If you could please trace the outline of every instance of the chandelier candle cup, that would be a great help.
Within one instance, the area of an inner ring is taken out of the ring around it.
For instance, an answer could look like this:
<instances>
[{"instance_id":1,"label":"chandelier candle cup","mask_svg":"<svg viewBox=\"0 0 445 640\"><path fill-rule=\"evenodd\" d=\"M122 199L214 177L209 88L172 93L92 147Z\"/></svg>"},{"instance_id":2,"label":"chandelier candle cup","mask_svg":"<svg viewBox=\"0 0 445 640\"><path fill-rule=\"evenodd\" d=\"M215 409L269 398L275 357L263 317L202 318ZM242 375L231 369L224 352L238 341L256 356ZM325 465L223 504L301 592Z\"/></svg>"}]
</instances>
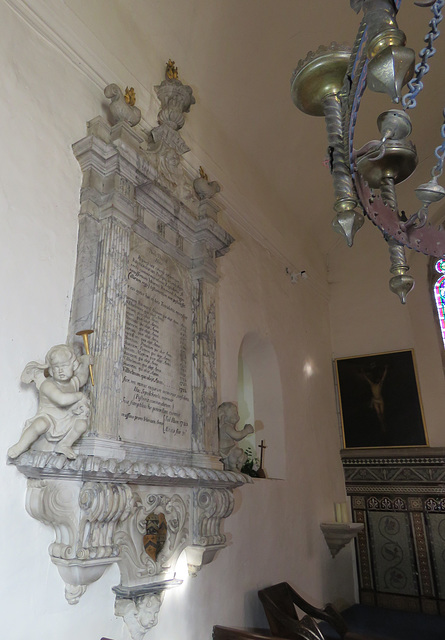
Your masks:
<instances>
[{"instance_id":1,"label":"chandelier candle cup","mask_svg":"<svg viewBox=\"0 0 445 640\"><path fill-rule=\"evenodd\" d=\"M300 61L291 79L291 93L294 104L303 112L310 115L325 117L329 146L332 151L332 171L336 201L334 207L337 215L334 221L334 229L345 237L349 246L352 245L355 233L363 224L363 214L354 210L358 203L354 191L349 168L344 156L343 149L341 104L338 96L342 88L351 53L349 48L332 42L329 48L322 46L315 52L309 52L305 59Z\"/></svg>"}]
</instances>

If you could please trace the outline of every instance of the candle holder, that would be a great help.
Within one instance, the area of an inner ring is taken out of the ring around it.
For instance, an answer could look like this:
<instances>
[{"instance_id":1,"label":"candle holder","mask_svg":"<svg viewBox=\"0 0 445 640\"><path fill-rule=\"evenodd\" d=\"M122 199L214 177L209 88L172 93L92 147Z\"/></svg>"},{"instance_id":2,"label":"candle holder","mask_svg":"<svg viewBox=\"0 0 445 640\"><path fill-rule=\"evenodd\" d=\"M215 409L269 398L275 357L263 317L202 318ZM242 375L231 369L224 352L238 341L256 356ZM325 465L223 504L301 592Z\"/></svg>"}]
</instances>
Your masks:
<instances>
[{"instance_id":1,"label":"candle holder","mask_svg":"<svg viewBox=\"0 0 445 640\"><path fill-rule=\"evenodd\" d=\"M364 527L364 523L342 522L335 523L321 523L320 526L333 559L337 555L340 550L345 546L362 531Z\"/></svg>"},{"instance_id":2,"label":"candle holder","mask_svg":"<svg viewBox=\"0 0 445 640\"><path fill-rule=\"evenodd\" d=\"M85 351L87 355L90 355L89 343L88 336L93 333L93 330L89 329L85 329L77 332L76 335L82 336L84 344ZM89 369L91 381L92 386L94 386L94 380L92 366L93 365L89 364Z\"/></svg>"}]
</instances>

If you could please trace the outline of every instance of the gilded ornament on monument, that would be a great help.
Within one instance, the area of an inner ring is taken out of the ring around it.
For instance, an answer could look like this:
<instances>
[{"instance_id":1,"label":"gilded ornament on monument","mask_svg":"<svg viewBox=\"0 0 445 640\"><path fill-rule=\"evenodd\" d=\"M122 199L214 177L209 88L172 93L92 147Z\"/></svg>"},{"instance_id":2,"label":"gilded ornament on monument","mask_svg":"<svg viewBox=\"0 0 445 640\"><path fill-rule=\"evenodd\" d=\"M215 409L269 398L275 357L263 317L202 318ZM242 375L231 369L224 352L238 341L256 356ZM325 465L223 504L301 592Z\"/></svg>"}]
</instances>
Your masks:
<instances>
[{"instance_id":1,"label":"gilded ornament on monument","mask_svg":"<svg viewBox=\"0 0 445 640\"><path fill-rule=\"evenodd\" d=\"M165 516L163 513L157 514L152 513L147 516L146 521L146 533L143 538L144 547L145 551L153 561L156 561L158 555L161 551L166 541L167 533L167 524Z\"/></svg>"}]
</instances>

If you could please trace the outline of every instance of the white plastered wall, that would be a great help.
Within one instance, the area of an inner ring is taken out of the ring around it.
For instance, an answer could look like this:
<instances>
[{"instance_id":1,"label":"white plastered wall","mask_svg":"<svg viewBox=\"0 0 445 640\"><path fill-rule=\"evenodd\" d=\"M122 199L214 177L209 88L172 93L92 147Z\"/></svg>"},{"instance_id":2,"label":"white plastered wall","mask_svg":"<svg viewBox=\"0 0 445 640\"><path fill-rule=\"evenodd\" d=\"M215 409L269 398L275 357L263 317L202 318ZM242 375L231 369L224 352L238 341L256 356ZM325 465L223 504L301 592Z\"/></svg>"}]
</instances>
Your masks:
<instances>
[{"instance_id":1,"label":"white plastered wall","mask_svg":"<svg viewBox=\"0 0 445 640\"><path fill-rule=\"evenodd\" d=\"M410 272L416 280L414 289L409 294L405 305L389 290L390 266L388 248L379 231L369 221L357 235L352 249L340 245L329 257L329 277L331 284L330 312L332 345L334 357L345 357L408 349L413 349L417 367L418 379L428 437L430 446L445 446L445 434L443 426L443 418L445 410L444 377L441 356L442 343L434 323L433 310L428 289L427 257L407 250ZM412 207L416 206L414 193Z\"/></svg>"},{"instance_id":2,"label":"white plastered wall","mask_svg":"<svg viewBox=\"0 0 445 640\"><path fill-rule=\"evenodd\" d=\"M299 256L308 269L309 280L293 286L283 263L225 214L220 220L237 242L220 263L221 277L218 305L220 401L236 400L238 352L243 336L251 330L270 339L280 360L286 441L286 481L258 481L235 492L235 512L225 525L231 543L198 577L167 593L157 626L149 633L152 640L203 640L210 638L212 624L265 626L256 593L258 588L280 580L290 580L308 597L320 604L329 599L353 599L351 548L344 550L332 561L318 524L332 518L332 502L344 500L330 356L330 335L326 291L314 275L320 267L317 254ZM103 112L105 100L97 83L24 21L5 1L0 4L0 55L2 70L0 183L2 295L2 316L0 386L2 393L3 418L0 433L0 457L5 462L7 449L17 438L24 423L37 407L34 389L20 385L20 372L30 359L42 359L49 347L66 339L76 252L77 219L81 173L69 147L85 134L85 122ZM129 637L121 619L114 617L112 587L120 582L117 567L112 567L99 582L90 586L78 605L69 607L64 598L64 586L46 551L52 539L51 531L28 516L24 505L26 480L13 466L0 465L2 493L2 525L0 529L0 564L2 568L0 633L9 640L60 640L99 640L102 636L123 640ZM151 69L153 85L160 81L160 68Z\"/></svg>"}]
</instances>

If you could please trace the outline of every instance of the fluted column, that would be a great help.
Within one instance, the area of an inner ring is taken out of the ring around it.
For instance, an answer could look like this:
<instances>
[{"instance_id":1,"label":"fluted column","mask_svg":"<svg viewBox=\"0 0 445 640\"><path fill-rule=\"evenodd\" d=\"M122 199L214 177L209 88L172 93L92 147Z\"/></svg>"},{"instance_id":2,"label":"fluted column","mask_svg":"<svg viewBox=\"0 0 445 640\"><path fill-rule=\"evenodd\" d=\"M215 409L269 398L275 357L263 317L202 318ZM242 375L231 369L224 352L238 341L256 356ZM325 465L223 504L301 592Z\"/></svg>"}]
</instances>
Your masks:
<instances>
[{"instance_id":1,"label":"fluted column","mask_svg":"<svg viewBox=\"0 0 445 640\"><path fill-rule=\"evenodd\" d=\"M217 407L216 337L215 314L215 285L202 278L193 280L193 353L192 376L193 422L192 444L194 452L218 454Z\"/></svg>"},{"instance_id":2,"label":"fluted column","mask_svg":"<svg viewBox=\"0 0 445 640\"><path fill-rule=\"evenodd\" d=\"M96 435L117 439L119 429L126 305L127 277L131 230L136 218L135 187L137 180L138 151L142 138L125 123L120 123L111 128L102 118L96 118L88 124L88 136L75 144L73 150L83 172L77 265L70 325L69 338L73 339L78 330L93 330L90 340L90 350L94 358L94 384L91 388L91 408L90 431Z\"/></svg>"},{"instance_id":3,"label":"fluted column","mask_svg":"<svg viewBox=\"0 0 445 640\"><path fill-rule=\"evenodd\" d=\"M92 390L91 430L98 435L103 435L117 437L119 424L122 381L123 352L125 328L127 276L128 261L130 249L130 228L111 216L102 225L99 244L98 278L94 312L95 320L95 332L92 337L93 353L97 354L94 367L95 386Z\"/></svg>"},{"instance_id":4,"label":"fluted column","mask_svg":"<svg viewBox=\"0 0 445 640\"><path fill-rule=\"evenodd\" d=\"M99 223L91 214L81 212L79 216L79 224L76 269L71 309L70 323L68 333L68 342L72 343L76 340L82 342L81 338L76 338L76 332L92 329L94 321L93 312L96 278L96 270L99 232Z\"/></svg>"}]
</instances>

